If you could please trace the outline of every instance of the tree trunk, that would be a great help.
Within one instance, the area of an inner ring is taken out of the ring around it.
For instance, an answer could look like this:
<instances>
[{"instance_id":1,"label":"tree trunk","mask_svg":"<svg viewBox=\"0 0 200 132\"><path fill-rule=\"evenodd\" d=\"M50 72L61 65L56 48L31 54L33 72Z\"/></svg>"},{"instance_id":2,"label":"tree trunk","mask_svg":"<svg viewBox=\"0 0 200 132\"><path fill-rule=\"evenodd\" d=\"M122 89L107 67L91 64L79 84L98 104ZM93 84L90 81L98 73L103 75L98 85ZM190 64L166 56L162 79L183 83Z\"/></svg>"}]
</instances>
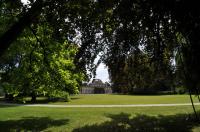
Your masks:
<instances>
[{"instance_id":1,"label":"tree trunk","mask_svg":"<svg viewBox=\"0 0 200 132\"><path fill-rule=\"evenodd\" d=\"M10 94L6 93L5 96L5 100L8 101L13 101L14 99L13 94Z\"/></svg>"},{"instance_id":2,"label":"tree trunk","mask_svg":"<svg viewBox=\"0 0 200 132\"><path fill-rule=\"evenodd\" d=\"M36 97L37 97L35 93L33 91L31 94L31 102L34 103L36 102Z\"/></svg>"}]
</instances>

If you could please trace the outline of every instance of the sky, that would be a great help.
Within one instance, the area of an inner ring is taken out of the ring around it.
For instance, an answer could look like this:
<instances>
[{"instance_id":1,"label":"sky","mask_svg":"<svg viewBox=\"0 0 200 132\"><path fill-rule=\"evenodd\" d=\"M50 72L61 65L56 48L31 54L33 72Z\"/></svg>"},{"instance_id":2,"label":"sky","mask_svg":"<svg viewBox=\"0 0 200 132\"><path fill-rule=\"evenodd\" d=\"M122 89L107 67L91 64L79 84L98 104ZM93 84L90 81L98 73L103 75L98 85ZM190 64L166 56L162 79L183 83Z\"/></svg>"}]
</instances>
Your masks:
<instances>
[{"instance_id":1,"label":"sky","mask_svg":"<svg viewBox=\"0 0 200 132\"><path fill-rule=\"evenodd\" d=\"M109 82L108 68L107 70L107 68L102 62L98 67L96 71L96 78L99 79L100 79L104 82Z\"/></svg>"},{"instance_id":2,"label":"sky","mask_svg":"<svg viewBox=\"0 0 200 132\"><path fill-rule=\"evenodd\" d=\"M26 0L21 0L22 3L27 4L29 2Z\"/></svg>"}]
</instances>

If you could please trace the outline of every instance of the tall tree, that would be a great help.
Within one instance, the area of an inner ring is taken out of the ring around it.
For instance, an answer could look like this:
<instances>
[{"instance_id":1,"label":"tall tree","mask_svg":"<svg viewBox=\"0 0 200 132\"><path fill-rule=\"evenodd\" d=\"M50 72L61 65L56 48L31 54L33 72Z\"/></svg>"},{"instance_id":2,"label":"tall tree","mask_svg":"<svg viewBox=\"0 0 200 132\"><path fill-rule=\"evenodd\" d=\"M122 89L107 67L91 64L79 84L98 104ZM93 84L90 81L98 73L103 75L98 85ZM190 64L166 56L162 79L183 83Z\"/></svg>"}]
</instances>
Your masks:
<instances>
[{"instance_id":1,"label":"tall tree","mask_svg":"<svg viewBox=\"0 0 200 132\"><path fill-rule=\"evenodd\" d=\"M34 29L26 29L26 32L15 42L19 44L11 46L7 53L3 56L4 58L0 66L1 69L5 72L2 76L1 82L4 89L6 93L16 96L32 96L32 101L35 102L37 96L42 94L47 95L50 97L62 96L66 99L68 99L68 94L77 94L79 91L79 87L81 82L84 78L84 74L81 72L76 70L73 59L78 49L78 48L75 44L71 44L66 41L62 44L53 40L52 31L49 25L45 23L42 25L38 26Z\"/></svg>"}]
</instances>

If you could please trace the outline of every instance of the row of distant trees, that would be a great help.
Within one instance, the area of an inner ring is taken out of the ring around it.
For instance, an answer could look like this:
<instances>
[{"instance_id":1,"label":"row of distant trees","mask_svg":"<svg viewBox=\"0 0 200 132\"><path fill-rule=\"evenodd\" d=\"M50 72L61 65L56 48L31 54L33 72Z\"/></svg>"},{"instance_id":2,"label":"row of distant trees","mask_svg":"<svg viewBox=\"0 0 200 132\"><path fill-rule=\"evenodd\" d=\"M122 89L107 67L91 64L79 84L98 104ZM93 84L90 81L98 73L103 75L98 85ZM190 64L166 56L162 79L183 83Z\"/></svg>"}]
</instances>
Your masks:
<instances>
[{"instance_id":1,"label":"row of distant trees","mask_svg":"<svg viewBox=\"0 0 200 132\"><path fill-rule=\"evenodd\" d=\"M187 89L185 88L184 83L182 79L184 75L183 74L183 66L181 62L180 57L181 55L176 51L170 51L167 48L163 54L164 58L161 63L159 61L159 63L154 60L150 57L148 53L146 53L145 49L143 49L136 52L132 53L127 56L122 57L115 61L115 64L111 64L108 62L109 73L112 84L113 92L135 94L145 94L168 93L174 94L179 93L183 93L187 92Z\"/></svg>"}]
</instances>

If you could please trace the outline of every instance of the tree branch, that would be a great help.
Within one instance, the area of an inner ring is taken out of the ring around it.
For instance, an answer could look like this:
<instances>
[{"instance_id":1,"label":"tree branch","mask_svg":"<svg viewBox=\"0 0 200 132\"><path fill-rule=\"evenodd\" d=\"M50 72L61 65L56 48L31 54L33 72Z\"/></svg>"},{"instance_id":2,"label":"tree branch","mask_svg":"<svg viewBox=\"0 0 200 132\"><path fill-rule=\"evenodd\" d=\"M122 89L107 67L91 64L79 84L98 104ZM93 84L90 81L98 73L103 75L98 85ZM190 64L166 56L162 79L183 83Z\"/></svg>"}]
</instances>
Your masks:
<instances>
[{"instance_id":1,"label":"tree branch","mask_svg":"<svg viewBox=\"0 0 200 132\"><path fill-rule=\"evenodd\" d=\"M22 12L22 17L15 23L1 36L0 37L0 56L2 56L4 52L8 49L12 42L16 40L18 36L22 33L26 26L29 26L33 21L40 13L42 10L42 9L45 5L45 4L44 0L36 0L36 2L34 2L31 8L26 12Z\"/></svg>"}]
</instances>

